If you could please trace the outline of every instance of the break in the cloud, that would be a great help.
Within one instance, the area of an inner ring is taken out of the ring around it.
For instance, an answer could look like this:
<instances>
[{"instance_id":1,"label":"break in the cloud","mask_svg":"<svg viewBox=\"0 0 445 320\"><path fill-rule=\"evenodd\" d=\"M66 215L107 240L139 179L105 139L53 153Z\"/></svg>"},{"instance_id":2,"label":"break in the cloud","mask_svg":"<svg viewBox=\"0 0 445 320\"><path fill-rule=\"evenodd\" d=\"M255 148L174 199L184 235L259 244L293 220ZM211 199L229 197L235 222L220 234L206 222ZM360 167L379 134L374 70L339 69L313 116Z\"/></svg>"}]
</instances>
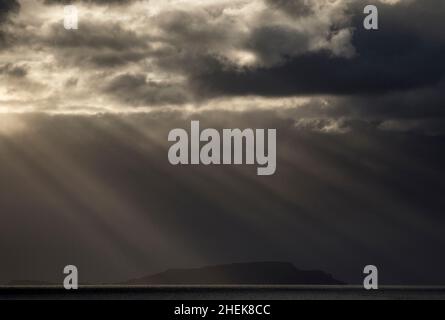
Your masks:
<instances>
[{"instance_id":1,"label":"break in the cloud","mask_svg":"<svg viewBox=\"0 0 445 320\"><path fill-rule=\"evenodd\" d=\"M253 96L259 109L266 105L277 110L283 105L283 99L287 99L286 108L297 98L307 101L306 107L294 106L297 123L304 113L304 123L343 122L347 120L377 121L377 128L386 121L442 120L443 83L445 71L445 64L442 56L445 48L444 25L445 4L432 0L391 1L255 0L87 1L28 0L28 1L2 1L2 44L0 51L0 70L15 68L26 70L21 81L7 81L8 73L2 72L0 79L2 85L0 107L11 112L35 111L56 112L88 111L107 112L149 111L157 107L193 110L214 105L229 107L242 101L247 105ZM363 7L370 3L377 3L380 14L380 30L367 32L363 27ZM80 30L68 31L63 28L63 4L77 4L80 15Z\"/></svg>"}]
</instances>

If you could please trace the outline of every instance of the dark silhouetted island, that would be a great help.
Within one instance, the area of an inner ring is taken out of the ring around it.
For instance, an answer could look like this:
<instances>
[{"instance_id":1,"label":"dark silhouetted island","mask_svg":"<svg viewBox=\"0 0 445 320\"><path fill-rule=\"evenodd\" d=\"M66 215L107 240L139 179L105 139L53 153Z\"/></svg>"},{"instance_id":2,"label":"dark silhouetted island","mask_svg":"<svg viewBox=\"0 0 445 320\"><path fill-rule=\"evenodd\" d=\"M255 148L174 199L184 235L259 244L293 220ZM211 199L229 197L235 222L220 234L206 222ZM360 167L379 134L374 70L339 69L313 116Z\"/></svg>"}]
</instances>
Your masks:
<instances>
[{"instance_id":1,"label":"dark silhouetted island","mask_svg":"<svg viewBox=\"0 0 445 320\"><path fill-rule=\"evenodd\" d=\"M127 285L341 285L346 284L321 271L310 271L300 270L290 263L282 262L259 262L255 263L240 263L207 267L192 269L174 269L157 274L128 281L123 284Z\"/></svg>"}]
</instances>

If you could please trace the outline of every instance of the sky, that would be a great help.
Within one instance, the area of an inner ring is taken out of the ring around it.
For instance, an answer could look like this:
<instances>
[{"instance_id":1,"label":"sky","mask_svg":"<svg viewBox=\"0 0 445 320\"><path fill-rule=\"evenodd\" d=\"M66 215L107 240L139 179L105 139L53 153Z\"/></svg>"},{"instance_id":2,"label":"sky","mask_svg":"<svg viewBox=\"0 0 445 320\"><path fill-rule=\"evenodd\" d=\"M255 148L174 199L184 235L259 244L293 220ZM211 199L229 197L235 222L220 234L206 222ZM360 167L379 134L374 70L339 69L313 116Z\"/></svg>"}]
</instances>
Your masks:
<instances>
[{"instance_id":1,"label":"sky","mask_svg":"<svg viewBox=\"0 0 445 320\"><path fill-rule=\"evenodd\" d=\"M85 282L114 283L174 268L198 267L233 262L288 261L300 268L325 270L344 282L360 283L364 265L377 264L385 284L445 284L444 232L444 146L445 58L445 2L434 0L152 0L78 0L0 0L0 230L0 284L16 280L60 281L64 265L77 264ZM254 168L242 166L171 166L167 159L169 130L189 127L191 120L200 120L203 128L277 128L277 174L269 177L256 177ZM65 4L75 4L79 12L79 30L65 30L63 24ZM363 8L372 3L379 9L379 30L365 30Z\"/></svg>"}]
</instances>

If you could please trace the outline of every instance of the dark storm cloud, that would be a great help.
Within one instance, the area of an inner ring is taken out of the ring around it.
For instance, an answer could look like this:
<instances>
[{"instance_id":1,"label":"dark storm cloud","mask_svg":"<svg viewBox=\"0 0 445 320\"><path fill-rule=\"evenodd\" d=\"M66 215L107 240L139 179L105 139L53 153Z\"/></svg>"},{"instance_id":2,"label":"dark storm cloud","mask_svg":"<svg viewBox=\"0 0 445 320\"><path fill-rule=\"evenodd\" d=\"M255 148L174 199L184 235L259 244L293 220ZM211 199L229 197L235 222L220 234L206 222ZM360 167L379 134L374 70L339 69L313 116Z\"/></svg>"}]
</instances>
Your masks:
<instances>
[{"instance_id":1,"label":"dark storm cloud","mask_svg":"<svg viewBox=\"0 0 445 320\"><path fill-rule=\"evenodd\" d=\"M86 61L92 64L97 67L104 67L102 68L121 66L133 62L137 62L145 58L147 55L142 52L111 52L107 53L97 53L90 56Z\"/></svg>"},{"instance_id":2,"label":"dark storm cloud","mask_svg":"<svg viewBox=\"0 0 445 320\"><path fill-rule=\"evenodd\" d=\"M13 77L18 78L25 78L28 72L26 68L22 66L16 66L11 64L8 64L4 65L0 65L0 74L2 74Z\"/></svg>"},{"instance_id":3,"label":"dark storm cloud","mask_svg":"<svg viewBox=\"0 0 445 320\"><path fill-rule=\"evenodd\" d=\"M176 49L175 54L180 59L182 53L193 55L198 54L208 54L220 52L227 49L227 45L231 44L237 46L238 39L241 35L234 33L233 21L222 19L222 13L214 15L204 10L168 10L160 13L152 19L153 25L162 33L158 36L158 40Z\"/></svg>"},{"instance_id":4,"label":"dark storm cloud","mask_svg":"<svg viewBox=\"0 0 445 320\"><path fill-rule=\"evenodd\" d=\"M20 5L17 0L2 0L0 3L0 23L4 22L7 18L10 13L14 12L18 12L19 8L20 10Z\"/></svg>"},{"instance_id":5,"label":"dark storm cloud","mask_svg":"<svg viewBox=\"0 0 445 320\"><path fill-rule=\"evenodd\" d=\"M95 49L109 49L119 51L123 53L132 49L143 48L147 47L146 39L141 38L134 32L125 28L121 25L116 23L106 23L82 22L82 32L68 32L58 24L52 25L49 34L44 38L47 42L46 45L53 45L59 48L73 48L86 49L90 48Z\"/></svg>"},{"instance_id":6,"label":"dark storm cloud","mask_svg":"<svg viewBox=\"0 0 445 320\"><path fill-rule=\"evenodd\" d=\"M59 53L55 56L60 60L61 64L81 65L85 67L104 68L112 68L121 66L142 60L150 54L150 47L148 39L137 35L135 32L126 29L118 23L104 24L89 22L82 22L82 32L67 32L57 24L52 25L48 34L41 39L46 45L54 48Z\"/></svg>"},{"instance_id":7,"label":"dark storm cloud","mask_svg":"<svg viewBox=\"0 0 445 320\"><path fill-rule=\"evenodd\" d=\"M349 8L354 14L353 27L355 31L352 43L357 53L353 58L335 57L328 51L311 52L286 58L284 63L275 66L244 70L241 72L237 69L230 70L226 65L217 61L213 64L214 69L196 75L193 79L203 93L218 95L234 95L257 94L267 96L283 96L311 94L357 95L380 94L395 91L406 90L435 85L441 80L445 73L445 60L443 54L445 47L445 40L441 31L445 28L445 3L428 0L388 5L378 4L380 15L380 29L376 31L368 31L363 28L363 6L356 3ZM266 34L264 38L272 39Z\"/></svg>"},{"instance_id":8,"label":"dark storm cloud","mask_svg":"<svg viewBox=\"0 0 445 320\"><path fill-rule=\"evenodd\" d=\"M195 75L203 70L212 70L213 66L225 68L247 57L248 64L249 54L253 54L260 64L274 65L282 62L283 56L293 56L307 52L311 45L310 40L314 34L310 35L289 25L290 19L284 22L280 20L283 14L277 14L271 19L267 19L264 13L256 13L250 17L250 12L242 6L229 4L208 8L187 9L169 8L144 21L139 14L129 6L129 14L134 18L129 24L105 19L91 20L83 20L80 16L80 30L71 32L62 28L61 22L50 22L40 31L32 35L22 27L29 22L21 21L16 44L25 47L30 47L34 50L45 50L54 56L59 68L80 67L86 76L96 69L110 69L107 81L119 74L128 73L124 68L130 65L138 70L132 72L143 74L144 72L168 74L168 78L182 78L182 84L162 82L150 85L148 92L131 99L126 98L120 101L144 101L162 104L179 103L180 99L192 96L194 101L203 101L210 96L198 90L190 91L190 88L196 88L200 86ZM279 11L285 11L285 3L268 3ZM226 6L236 12L235 18L222 10ZM315 38L323 40L325 36L323 30L317 30ZM46 6L35 6L44 14ZM243 20L244 15L252 21L247 24ZM262 3L259 1L254 4L264 9ZM57 1L50 1L46 4L65 3ZM129 5L133 1L121 2ZM161 94L153 92L157 88ZM122 9L110 8L110 10L123 10Z\"/></svg>"},{"instance_id":9,"label":"dark storm cloud","mask_svg":"<svg viewBox=\"0 0 445 320\"><path fill-rule=\"evenodd\" d=\"M13 13L17 13L20 9L20 4L15 0L4 0L0 1L0 50L8 45L10 40L10 35L6 33L3 29L3 24L8 21L9 16Z\"/></svg>"},{"instance_id":10,"label":"dark storm cloud","mask_svg":"<svg viewBox=\"0 0 445 320\"><path fill-rule=\"evenodd\" d=\"M213 58L220 64L219 68L228 71L239 71L240 64L239 59L231 56L230 50L252 53L258 61L249 66L254 70L258 70L258 65L281 65L286 58L296 56L310 51L314 41L319 43L323 42L326 50L335 55L346 55L350 54L348 46L344 44L339 44L338 52L332 52L333 48L326 43L334 38L336 34L331 32L327 26L328 22L319 22L316 14L312 14L312 26L305 28L305 22L287 17L281 11L286 12L284 2L277 3L269 1L264 12L254 14L250 18L247 10L243 13L252 20L250 23L242 24L243 17L226 17L221 13L212 15L206 10L171 10L161 13L154 19L154 23L162 33L161 39L177 49L176 56L167 56L169 71L175 65L175 58L180 61L178 71L182 71L180 66L184 66L184 58L190 60L186 63L186 67L191 64L196 73L203 69L210 73L217 72L218 66L206 65ZM193 70L186 70L187 74L194 75ZM332 17L334 24L338 18ZM296 3L288 5L299 7ZM162 56L159 63L164 63ZM277 7L283 10L272 10ZM274 11L280 11L279 15ZM337 32L342 29L338 27ZM201 67L196 69L200 63Z\"/></svg>"},{"instance_id":11,"label":"dark storm cloud","mask_svg":"<svg viewBox=\"0 0 445 320\"><path fill-rule=\"evenodd\" d=\"M142 74L125 74L116 77L106 84L103 91L113 96L118 100L125 103L136 106L141 105L145 106L150 105L179 104L186 103L189 99L187 92L181 85L177 85L170 83L159 82L147 79L146 75Z\"/></svg>"},{"instance_id":12,"label":"dark storm cloud","mask_svg":"<svg viewBox=\"0 0 445 320\"><path fill-rule=\"evenodd\" d=\"M128 23L103 18L80 20L80 30L71 32L64 29L60 22L50 24L32 36L22 28L15 36L21 47L36 50L47 50L57 61L58 73L63 74L65 68L79 79L79 91L88 86L88 95L103 95L121 103L123 107L195 103L204 104L213 100L252 95L269 98L275 98L324 95L330 108L323 108L312 102L304 108L306 118L330 118L328 122L349 118L357 118L364 121L378 121L438 117L442 117L443 84L445 71L445 44L444 27L445 4L434 0L416 1L404 1L391 5L373 1L335 1L299 1L269 0L255 2L250 6L227 3L206 7L162 7L161 3L154 4L161 10L144 19L139 7L130 5L130 1L117 1L129 7L109 7L110 13L122 12L132 18ZM380 30L367 32L363 27L363 6L369 3L377 4L380 15ZM98 79L97 72L101 72L101 85L94 84ZM49 8L39 3L38 9L44 12ZM48 73L49 67L42 64L43 73ZM73 101L71 105L79 105L85 102ZM49 5L64 1L47 1Z\"/></svg>"},{"instance_id":13,"label":"dark storm cloud","mask_svg":"<svg viewBox=\"0 0 445 320\"><path fill-rule=\"evenodd\" d=\"M119 5L123 5L138 1L141 1L139 0L44 0L45 5L46 4L61 4L65 5L69 4L80 3L80 2L93 4L104 5L115 4Z\"/></svg>"},{"instance_id":14,"label":"dark storm cloud","mask_svg":"<svg viewBox=\"0 0 445 320\"><path fill-rule=\"evenodd\" d=\"M278 9L283 11L294 16L306 16L313 13L313 9L311 5L315 1L307 0L266 0L266 3L269 4L272 9Z\"/></svg>"},{"instance_id":15,"label":"dark storm cloud","mask_svg":"<svg viewBox=\"0 0 445 320\"><path fill-rule=\"evenodd\" d=\"M261 60L265 62L272 63L280 62L285 56L290 54L297 55L308 51L310 35L281 26L262 26L264 27L255 28L246 43L246 48L256 53Z\"/></svg>"}]
</instances>

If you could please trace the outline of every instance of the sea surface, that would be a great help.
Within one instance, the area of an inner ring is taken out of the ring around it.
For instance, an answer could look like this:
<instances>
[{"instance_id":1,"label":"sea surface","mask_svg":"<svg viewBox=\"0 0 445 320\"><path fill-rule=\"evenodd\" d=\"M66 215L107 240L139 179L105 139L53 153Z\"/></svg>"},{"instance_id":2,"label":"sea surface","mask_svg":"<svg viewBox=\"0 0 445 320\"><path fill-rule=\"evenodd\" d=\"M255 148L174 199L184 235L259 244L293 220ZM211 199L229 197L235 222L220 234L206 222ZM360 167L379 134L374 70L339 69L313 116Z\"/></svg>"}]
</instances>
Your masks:
<instances>
[{"instance_id":1,"label":"sea surface","mask_svg":"<svg viewBox=\"0 0 445 320\"><path fill-rule=\"evenodd\" d=\"M0 287L0 299L65 299L91 299L95 300L108 299L151 300L352 300L374 299L383 300L408 300L412 299L445 300L445 287L418 287L386 286L374 291L367 291L358 286L130 286L82 286L76 291L67 291L60 287L52 286L31 287L27 286L17 286L13 287Z\"/></svg>"}]
</instances>

